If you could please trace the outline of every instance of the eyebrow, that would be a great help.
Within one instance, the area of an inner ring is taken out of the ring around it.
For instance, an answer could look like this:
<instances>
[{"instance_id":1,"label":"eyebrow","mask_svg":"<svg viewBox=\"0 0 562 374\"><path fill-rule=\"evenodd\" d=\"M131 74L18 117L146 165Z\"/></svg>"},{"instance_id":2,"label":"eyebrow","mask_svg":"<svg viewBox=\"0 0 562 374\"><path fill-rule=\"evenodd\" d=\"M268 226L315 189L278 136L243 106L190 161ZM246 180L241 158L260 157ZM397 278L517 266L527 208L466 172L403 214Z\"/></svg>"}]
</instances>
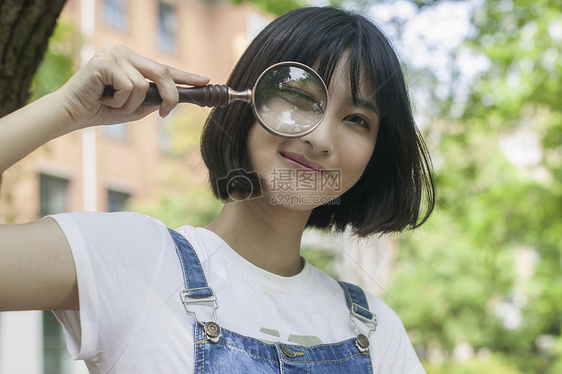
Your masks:
<instances>
[{"instance_id":1,"label":"eyebrow","mask_svg":"<svg viewBox=\"0 0 562 374\"><path fill-rule=\"evenodd\" d=\"M366 99L360 98L358 96L357 100L350 100L350 104L357 107L362 107L372 111L379 116L379 112L374 103Z\"/></svg>"}]
</instances>

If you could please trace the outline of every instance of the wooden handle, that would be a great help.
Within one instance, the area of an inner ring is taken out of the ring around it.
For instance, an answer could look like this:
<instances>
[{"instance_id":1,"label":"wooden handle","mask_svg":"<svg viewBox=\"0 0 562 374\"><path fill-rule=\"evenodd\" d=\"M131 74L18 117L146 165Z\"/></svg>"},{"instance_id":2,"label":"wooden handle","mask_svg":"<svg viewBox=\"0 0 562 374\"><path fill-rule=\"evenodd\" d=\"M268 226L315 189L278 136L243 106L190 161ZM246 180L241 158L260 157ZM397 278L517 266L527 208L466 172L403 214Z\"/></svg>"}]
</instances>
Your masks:
<instances>
[{"instance_id":1,"label":"wooden handle","mask_svg":"<svg viewBox=\"0 0 562 374\"><path fill-rule=\"evenodd\" d=\"M229 104L229 88L225 85L208 85L203 87L178 87L179 98L179 102L184 103L192 103L204 107L223 107ZM142 105L159 105L162 101L155 83L150 83L150 86Z\"/></svg>"},{"instance_id":2,"label":"wooden handle","mask_svg":"<svg viewBox=\"0 0 562 374\"><path fill-rule=\"evenodd\" d=\"M192 103L204 107L223 107L228 105L230 100L229 93L229 88L225 85L209 85L201 87L177 87L179 95L179 103ZM161 104L162 100L155 83L150 82L150 86L145 97L141 105L146 106L157 106ZM105 86L102 96L113 96L115 89L111 86Z\"/></svg>"}]
</instances>

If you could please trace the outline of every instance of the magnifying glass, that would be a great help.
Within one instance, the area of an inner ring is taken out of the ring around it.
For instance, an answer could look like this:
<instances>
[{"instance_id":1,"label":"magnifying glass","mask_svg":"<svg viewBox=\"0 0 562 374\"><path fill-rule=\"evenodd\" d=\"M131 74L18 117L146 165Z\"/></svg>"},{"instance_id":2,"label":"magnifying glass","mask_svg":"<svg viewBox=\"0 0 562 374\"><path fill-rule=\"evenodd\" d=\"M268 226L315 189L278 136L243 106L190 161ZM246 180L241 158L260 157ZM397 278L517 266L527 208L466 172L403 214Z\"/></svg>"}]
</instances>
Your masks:
<instances>
[{"instance_id":1,"label":"magnifying glass","mask_svg":"<svg viewBox=\"0 0 562 374\"><path fill-rule=\"evenodd\" d=\"M258 78L253 88L243 91L235 91L225 85L209 85L202 87L186 87L178 86L179 102L190 103L206 107L224 107L235 101L241 101L251 104L255 116L260 124L268 131L275 135L290 138L303 136L314 130L324 118L328 102L328 91L323 79L311 68L301 63L289 61L275 64L266 69ZM150 86L142 105L159 105L162 101L155 84L150 82ZM104 91L104 95L112 95Z\"/></svg>"}]
</instances>

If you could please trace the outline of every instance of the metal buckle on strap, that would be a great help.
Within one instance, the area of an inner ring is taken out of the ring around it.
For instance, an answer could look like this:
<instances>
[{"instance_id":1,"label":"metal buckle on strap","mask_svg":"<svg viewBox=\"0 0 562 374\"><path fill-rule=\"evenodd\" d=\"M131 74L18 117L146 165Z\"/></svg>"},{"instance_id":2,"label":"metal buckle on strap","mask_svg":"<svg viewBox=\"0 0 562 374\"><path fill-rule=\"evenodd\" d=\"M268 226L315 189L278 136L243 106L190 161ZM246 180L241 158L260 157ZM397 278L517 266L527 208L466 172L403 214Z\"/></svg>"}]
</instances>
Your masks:
<instances>
[{"instance_id":1,"label":"metal buckle on strap","mask_svg":"<svg viewBox=\"0 0 562 374\"><path fill-rule=\"evenodd\" d=\"M186 289L180 292L183 303L205 302L212 301L216 301L216 297L212 288L208 287L202 287L200 288ZM203 296L206 294L210 294L210 296Z\"/></svg>"},{"instance_id":2,"label":"metal buckle on strap","mask_svg":"<svg viewBox=\"0 0 562 374\"><path fill-rule=\"evenodd\" d=\"M372 333L376 330L378 322L377 316L369 310L356 303L352 303L350 308L351 320L354 326L357 336L356 345L361 352L367 352L369 345L369 339ZM355 318L359 320L372 325L367 335L359 333L358 327Z\"/></svg>"},{"instance_id":3,"label":"metal buckle on strap","mask_svg":"<svg viewBox=\"0 0 562 374\"><path fill-rule=\"evenodd\" d=\"M200 321L194 311L189 310L189 304L193 303L206 302L213 302L214 304L212 312L213 313L213 317L211 322L216 322L216 311L219 307L217 299L215 294L211 287L204 287L202 288L198 288L182 290L180 293L180 296L185 308L186 312L194 316L198 323L204 325L205 323ZM198 294L208 294L210 291L210 296L198 296Z\"/></svg>"},{"instance_id":4,"label":"metal buckle on strap","mask_svg":"<svg viewBox=\"0 0 562 374\"><path fill-rule=\"evenodd\" d=\"M351 310L351 314L358 319L362 321L367 323L371 323L375 326L373 328L375 331L378 323L378 321L376 315L369 310L356 303L352 303L350 310ZM371 317L367 317L369 314Z\"/></svg>"}]
</instances>

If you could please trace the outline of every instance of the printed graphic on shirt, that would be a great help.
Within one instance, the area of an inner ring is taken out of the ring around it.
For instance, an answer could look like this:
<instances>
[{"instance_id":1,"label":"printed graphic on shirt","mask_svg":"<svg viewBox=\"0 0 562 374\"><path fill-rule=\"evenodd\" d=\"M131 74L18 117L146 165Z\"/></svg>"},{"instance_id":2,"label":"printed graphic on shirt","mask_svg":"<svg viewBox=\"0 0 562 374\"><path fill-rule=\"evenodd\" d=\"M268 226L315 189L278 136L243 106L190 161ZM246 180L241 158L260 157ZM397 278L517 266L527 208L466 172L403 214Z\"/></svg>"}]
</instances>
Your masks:
<instances>
[{"instance_id":1,"label":"printed graphic on shirt","mask_svg":"<svg viewBox=\"0 0 562 374\"><path fill-rule=\"evenodd\" d=\"M287 341L304 346L308 347L320 344L323 344L322 340L316 336L306 335L298 335L290 334ZM260 332L270 336L273 336L279 338L281 335L278 330L261 327ZM278 339L273 341L263 340L265 343L272 344L280 340Z\"/></svg>"}]
</instances>

